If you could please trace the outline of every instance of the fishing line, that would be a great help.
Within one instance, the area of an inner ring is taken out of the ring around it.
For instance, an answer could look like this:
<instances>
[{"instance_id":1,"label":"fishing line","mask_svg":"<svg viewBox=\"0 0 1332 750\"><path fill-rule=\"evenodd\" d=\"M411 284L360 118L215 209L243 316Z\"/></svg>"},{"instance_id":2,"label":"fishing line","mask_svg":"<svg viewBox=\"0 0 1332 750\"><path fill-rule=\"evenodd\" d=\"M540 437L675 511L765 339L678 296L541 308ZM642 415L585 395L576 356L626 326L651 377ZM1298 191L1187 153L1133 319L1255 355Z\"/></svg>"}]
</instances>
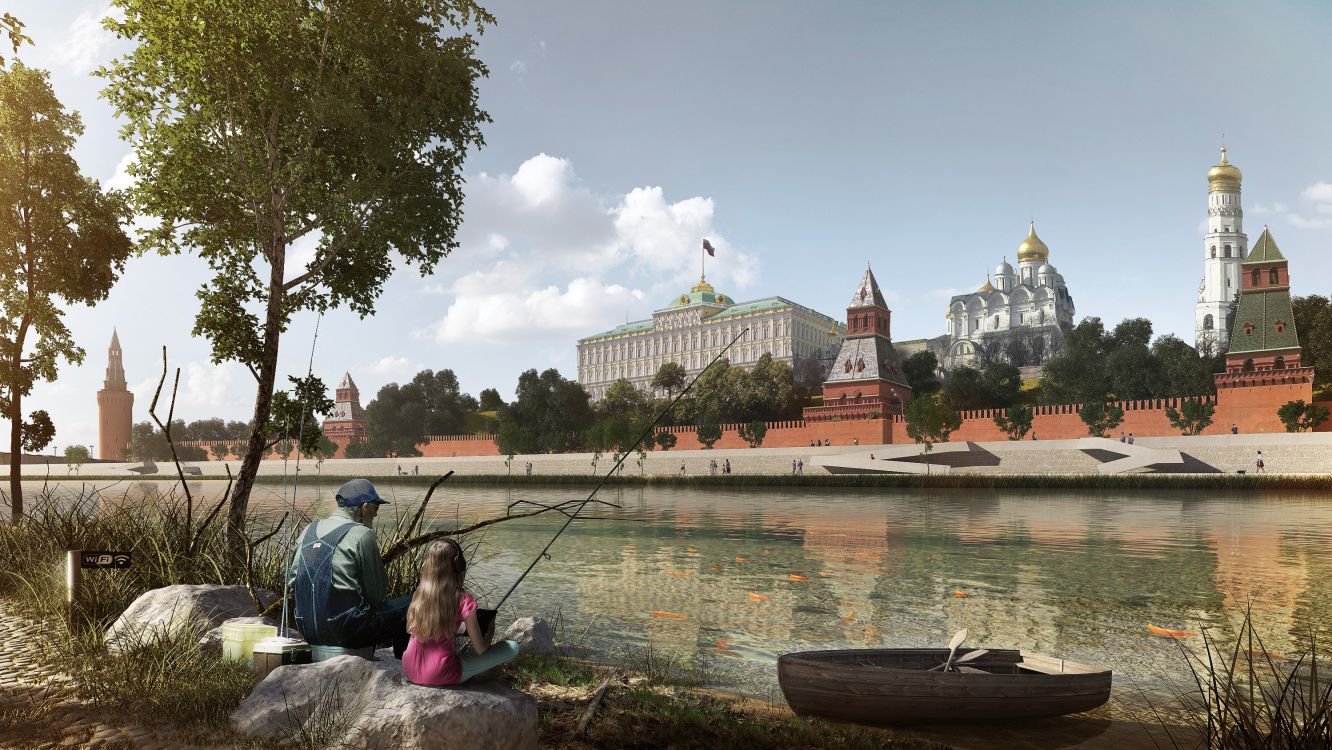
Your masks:
<instances>
[{"instance_id":1,"label":"fishing line","mask_svg":"<svg viewBox=\"0 0 1332 750\"><path fill-rule=\"evenodd\" d=\"M287 548L282 559L285 561L290 559L292 546L295 540L296 496L299 482L302 451L300 443L304 435L308 390L307 394L303 395L300 403L301 415L297 442L295 475L293 480L290 504L290 512L293 525L289 534ZM282 614L279 627L279 634L283 637L288 637L288 626L289 572L283 570ZM317 317L307 371L307 386L312 375L313 360L322 316L322 311ZM286 463L284 459L284 493L285 491ZM290 433L288 428L288 444L290 444Z\"/></svg>"},{"instance_id":2,"label":"fishing line","mask_svg":"<svg viewBox=\"0 0 1332 750\"><path fill-rule=\"evenodd\" d=\"M627 458L654 429L658 424L694 386L705 372L718 361L736 343L748 332L749 328L745 327L738 335L717 354L714 358L688 385L653 421L602 478L586 499L582 501L543 549L533 560L494 607L495 612L499 610L510 596L541 559L549 557L548 551L558 538L578 516L586 505L593 500L596 494Z\"/></svg>"}]
</instances>

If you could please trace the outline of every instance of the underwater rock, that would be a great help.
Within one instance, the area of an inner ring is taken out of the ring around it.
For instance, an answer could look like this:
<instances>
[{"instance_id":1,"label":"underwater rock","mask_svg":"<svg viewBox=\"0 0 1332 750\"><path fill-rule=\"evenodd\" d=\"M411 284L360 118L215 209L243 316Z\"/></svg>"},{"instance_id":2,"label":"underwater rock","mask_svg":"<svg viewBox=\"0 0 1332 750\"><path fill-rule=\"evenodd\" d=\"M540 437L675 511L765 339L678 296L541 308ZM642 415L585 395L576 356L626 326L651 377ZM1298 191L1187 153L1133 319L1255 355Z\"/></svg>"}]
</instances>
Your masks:
<instances>
[{"instance_id":1,"label":"underwater rock","mask_svg":"<svg viewBox=\"0 0 1332 750\"><path fill-rule=\"evenodd\" d=\"M109 650L116 653L129 644L174 633L180 628L191 627L201 634L216 628L228 619L256 615L254 602L245 586L203 585L188 585L180 584L147 591L136 599L121 615L106 633L105 639ZM277 596L271 592L258 590L258 595L265 605L271 603Z\"/></svg>"},{"instance_id":2,"label":"underwater rock","mask_svg":"<svg viewBox=\"0 0 1332 750\"><path fill-rule=\"evenodd\" d=\"M404 680L399 660L342 656L319 663L281 666L268 675L231 714L230 727L243 736L258 738L285 738L300 730L325 732L352 748L408 748L422 750L464 747L474 750L535 750L537 746L538 707L534 698L496 681L469 682L459 686L439 688L412 685Z\"/></svg>"}]
</instances>

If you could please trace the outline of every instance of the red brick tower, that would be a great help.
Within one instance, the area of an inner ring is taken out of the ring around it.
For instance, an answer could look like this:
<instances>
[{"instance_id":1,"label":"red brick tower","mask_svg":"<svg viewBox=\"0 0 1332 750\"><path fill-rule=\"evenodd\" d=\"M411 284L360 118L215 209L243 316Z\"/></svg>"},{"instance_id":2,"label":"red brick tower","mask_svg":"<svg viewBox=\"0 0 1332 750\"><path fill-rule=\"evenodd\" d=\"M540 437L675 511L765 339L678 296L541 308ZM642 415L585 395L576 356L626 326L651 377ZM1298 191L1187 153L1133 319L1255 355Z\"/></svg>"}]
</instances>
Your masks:
<instances>
[{"instance_id":1,"label":"red brick tower","mask_svg":"<svg viewBox=\"0 0 1332 750\"><path fill-rule=\"evenodd\" d=\"M890 328L891 314L871 269L868 267L847 309L848 332L829 374L823 385L823 406L805 409L806 421L820 421L834 419L859 419L902 414L911 393L901 368L901 359L892 345Z\"/></svg>"},{"instance_id":2,"label":"red brick tower","mask_svg":"<svg viewBox=\"0 0 1332 750\"><path fill-rule=\"evenodd\" d=\"M359 401L359 391L348 371L335 390L335 407L323 424L323 433L331 441L339 446L338 455L340 457L348 444L365 441L367 434L367 420L363 409Z\"/></svg>"},{"instance_id":3,"label":"red brick tower","mask_svg":"<svg viewBox=\"0 0 1332 750\"><path fill-rule=\"evenodd\" d=\"M99 407L99 434L97 448L98 458L104 460L126 460L126 453L130 443L134 394L128 390L122 363L122 352L117 333L113 327L113 335L108 352L108 363L103 388L96 393Z\"/></svg>"},{"instance_id":4,"label":"red brick tower","mask_svg":"<svg viewBox=\"0 0 1332 750\"><path fill-rule=\"evenodd\" d=\"M1246 432L1282 431L1283 427L1276 417L1276 409L1292 400L1312 401L1313 367L1303 367L1291 300L1288 262L1274 241L1268 228L1263 231L1241 266L1241 290L1239 303L1230 333L1225 372L1215 375L1219 410L1223 411Z\"/></svg>"}]
</instances>

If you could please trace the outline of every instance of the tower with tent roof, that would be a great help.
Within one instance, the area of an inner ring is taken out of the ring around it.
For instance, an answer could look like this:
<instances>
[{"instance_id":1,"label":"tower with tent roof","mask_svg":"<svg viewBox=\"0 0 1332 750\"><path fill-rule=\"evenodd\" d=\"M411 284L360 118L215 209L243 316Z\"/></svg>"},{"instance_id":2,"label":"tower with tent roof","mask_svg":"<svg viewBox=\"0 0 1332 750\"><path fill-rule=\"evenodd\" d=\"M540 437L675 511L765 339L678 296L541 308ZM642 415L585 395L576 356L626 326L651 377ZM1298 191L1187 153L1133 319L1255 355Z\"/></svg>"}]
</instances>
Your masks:
<instances>
[{"instance_id":1,"label":"tower with tent roof","mask_svg":"<svg viewBox=\"0 0 1332 750\"><path fill-rule=\"evenodd\" d=\"M128 389L123 366L122 351L117 332L113 327L113 334L108 350L108 361L103 388L96 393L99 410L99 428L97 451L99 460L126 461L131 437L134 394Z\"/></svg>"}]
</instances>

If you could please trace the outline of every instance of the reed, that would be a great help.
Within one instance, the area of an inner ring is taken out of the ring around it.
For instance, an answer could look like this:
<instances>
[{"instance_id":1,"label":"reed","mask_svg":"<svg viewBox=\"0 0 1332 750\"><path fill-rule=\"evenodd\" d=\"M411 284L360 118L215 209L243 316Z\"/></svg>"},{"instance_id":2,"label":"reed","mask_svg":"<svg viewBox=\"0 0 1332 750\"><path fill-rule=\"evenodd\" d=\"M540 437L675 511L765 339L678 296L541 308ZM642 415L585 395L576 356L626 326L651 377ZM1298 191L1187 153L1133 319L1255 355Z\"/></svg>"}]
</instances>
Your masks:
<instances>
[{"instance_id":1,"label":"reed","mask_svg":"<svg viewBox=\"0 0 1332 750\"><path fill-rule=\"evenodd\" d=\"M1202 629L1203 647L1200 654L1180 644L1180 650L1190 669L1195 689L1179 696L1185 718L1208 750L1238 750L1250 748L1279 748L1283 750L1311 750L1332 747L1332 681L1318 669L1326 669L1326 658L1321 665L1317 642L1311 632L1307 650L1295 656L1279 657L1269 653L1253 625L1250 613L1246 613L1232 644L1221 642L1206 629Z\"/></svg>"}]
</instances>

